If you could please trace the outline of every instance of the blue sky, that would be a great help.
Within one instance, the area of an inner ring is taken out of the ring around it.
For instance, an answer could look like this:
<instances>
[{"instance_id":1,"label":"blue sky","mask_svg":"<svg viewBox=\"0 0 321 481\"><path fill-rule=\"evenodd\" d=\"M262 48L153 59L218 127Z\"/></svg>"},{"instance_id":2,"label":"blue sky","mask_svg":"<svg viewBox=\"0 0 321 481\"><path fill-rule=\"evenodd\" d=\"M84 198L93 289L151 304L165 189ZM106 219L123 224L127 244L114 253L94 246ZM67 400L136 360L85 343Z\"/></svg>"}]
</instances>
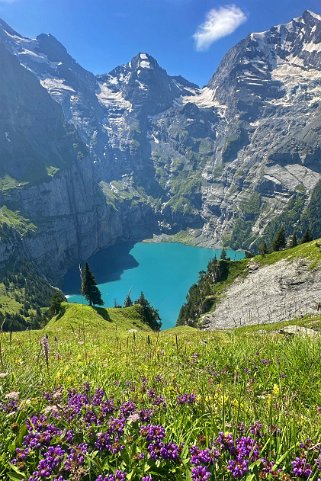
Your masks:
<instances>
[{"instance_id":1,"label":"blue sky","mask_svg":"<svg viewBox=\"0 0 321 481\"><path fill-rule=\"evenodd\" d=\"M160 65L173 75L180 74L197 84L204 85L213 74L226 51L250 32L266 30L273 25L285 22L309 9L321 14L321 0L164 0L0 0L0 16L21 34L33 37L40 33L51 33L63 43L69 52L81 65L95 73L106 73L116 66L127 62L139 52L147 52L156 58Z\"/></svg>"}]
</instances>

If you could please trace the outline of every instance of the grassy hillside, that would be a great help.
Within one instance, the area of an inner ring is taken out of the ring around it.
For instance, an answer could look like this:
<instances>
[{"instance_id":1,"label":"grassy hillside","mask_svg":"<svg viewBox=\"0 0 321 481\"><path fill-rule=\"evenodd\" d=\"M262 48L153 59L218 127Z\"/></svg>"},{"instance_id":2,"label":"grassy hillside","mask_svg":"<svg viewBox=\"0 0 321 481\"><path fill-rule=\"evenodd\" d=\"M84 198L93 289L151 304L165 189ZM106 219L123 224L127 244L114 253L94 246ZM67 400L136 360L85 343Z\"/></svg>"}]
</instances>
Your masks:
<instances>
[{"instance_id":1,"label":"grassy hillside","mask_svg":"<svg viewBox=\"0 0 321 481\"><path fill-rule=\"evenodd\" d=\"M22 216L19 211L13 211L9 209L5 206L1 206L0 209L0 237L2 240L6 240L6 236L9 228L17 232L20 236L24 236L26 234L30 232L35 232L37 227L27 219Z\"/></svg>"},{"instance_id":2,"label":"grassy hillside","mask_svg":"<svg viewBox=\"0 0 321 481\"><path fill-rule=\"evenodd\" d=\"M63 303L62 308L64 312L50 320L45 329L47 333L64 333L67 335L78 330L85 330L89 329L92 333L100 331L104 333L108 330L112 332L119 330L123 332L130 330L151 331L149 327L141 321L140 307L136 305L126 308L101 308L97 307L93 308L86 305L78 304L73 304Z\"/></svg>"},{"instance_id":3,"label":"grassy hillside","mask_svg":"<svg viewBox=\"0 0 321 481\"><path fill-rule=\"evenodd\" d=\"M0 335L0 480L7 480L150 481L245 480L276 479L319 479L321 380L321 337L296 336L290 337L274 334L260 335L253 328L227 332L204 332L188 327L180 327L155 334L140 325L136 306L126 309L96 309L79 305L65 305L64 315L51 321L45 330Z\"/></svg>"}]
</instances>

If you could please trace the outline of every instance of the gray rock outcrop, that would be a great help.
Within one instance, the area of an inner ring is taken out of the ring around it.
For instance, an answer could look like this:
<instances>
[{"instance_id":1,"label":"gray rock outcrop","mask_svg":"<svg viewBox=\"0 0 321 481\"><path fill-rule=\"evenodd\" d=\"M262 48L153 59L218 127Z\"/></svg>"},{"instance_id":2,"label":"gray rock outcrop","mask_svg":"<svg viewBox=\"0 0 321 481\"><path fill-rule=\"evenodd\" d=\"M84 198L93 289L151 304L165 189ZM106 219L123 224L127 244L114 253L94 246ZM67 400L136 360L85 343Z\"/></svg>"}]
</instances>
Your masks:
<instances>
[{"instance_id":1,"label":"gray rock outcrop","mask_svg":"<svg viewBox=\"0 0 321 481\"><path fill-rule=\"evenodd\" d=\"M321 267L310 268L311 262L305 259L297 259L292 261L283 260L271 265L250 269L245 277L241 276L235 280L231 286L227 288L213 313L208 313L202 317L201 321L205 329L220 329L233 328L248 325L266 324L295 319L308 314L316 314L320 311L321 299Z\"/></svg>"}]
</instances>

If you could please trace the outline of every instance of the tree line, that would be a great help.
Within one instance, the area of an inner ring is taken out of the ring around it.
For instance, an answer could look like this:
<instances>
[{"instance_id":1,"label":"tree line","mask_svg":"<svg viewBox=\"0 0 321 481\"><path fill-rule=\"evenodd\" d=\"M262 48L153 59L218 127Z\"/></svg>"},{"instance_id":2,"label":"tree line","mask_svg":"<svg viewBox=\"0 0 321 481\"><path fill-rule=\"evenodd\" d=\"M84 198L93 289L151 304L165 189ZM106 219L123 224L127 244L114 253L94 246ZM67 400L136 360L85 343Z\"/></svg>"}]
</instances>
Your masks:
<instances>
[{"instance_id":1,"label":"tree line","mask_svg":"<svg viewBox=\"0 0 321 481\"><path fill-rule=\"evenodd\" d=\"M291 248L295 247L299 244L303 244L312 241L313 237L309 228L305 231L299 240L295 232L287 238L284 225L276 233L272 240L271 244L269 247L264 239L259 246L259 254L263 255L263 256L271 252L279 251L287 248Z\"/></svg>"}]
</instances>

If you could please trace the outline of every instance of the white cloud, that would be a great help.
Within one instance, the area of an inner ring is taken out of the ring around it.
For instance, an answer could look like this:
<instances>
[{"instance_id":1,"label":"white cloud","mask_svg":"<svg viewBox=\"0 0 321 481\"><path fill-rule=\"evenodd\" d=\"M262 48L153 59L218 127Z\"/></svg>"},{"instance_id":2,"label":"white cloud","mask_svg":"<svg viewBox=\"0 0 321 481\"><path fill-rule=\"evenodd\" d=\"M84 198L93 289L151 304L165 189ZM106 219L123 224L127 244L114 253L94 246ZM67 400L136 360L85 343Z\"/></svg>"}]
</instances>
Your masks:
<instances>
[{"instance_id":1,"label":"white cloud","mask_svg":"<svg viewBox=\"0 0 321 481\"><path fill-rule=\"evenodd\" d=\"M215 41L232 33L243 23L247 20L247 16L240 8L233 4L220 7L216 9L212 9L208 12L204 23L199 26L193 37L195 41L195 46L198 51L206 50Z\"/></svg>"}]
</instances>

